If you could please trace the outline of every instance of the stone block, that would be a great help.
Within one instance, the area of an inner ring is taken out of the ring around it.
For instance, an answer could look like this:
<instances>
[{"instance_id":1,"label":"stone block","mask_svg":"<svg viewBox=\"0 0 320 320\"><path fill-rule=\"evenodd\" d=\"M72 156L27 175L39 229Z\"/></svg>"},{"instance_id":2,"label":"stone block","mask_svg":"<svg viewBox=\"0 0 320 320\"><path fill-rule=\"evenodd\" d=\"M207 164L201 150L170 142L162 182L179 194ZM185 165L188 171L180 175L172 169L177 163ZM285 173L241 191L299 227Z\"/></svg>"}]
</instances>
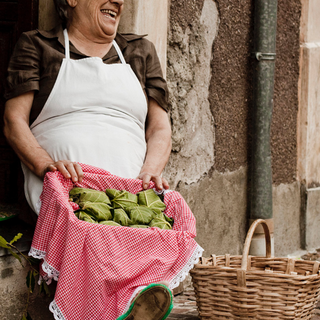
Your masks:
<instances>
[{"instance_id":1,"label":"stone block","mask_svg":"<svg viewBox=\"0 0 320 320\"><path fill-rule=\"evenodd\" d=\"M306 249L310 251L314 249L320 248L320 234L319 230L320 220L320 188L313 188L307 190L307 194L306 217L305 216L306 223Z\"/></svg>"},{"instance_id":2,"label":"stone block","mask_svg":"<svg viewBox=\"0 0 320 320\"><path fill-rule=\"evenodd\" d=\"M300 182L295 182L291 184L282 184L273 187L273 208L274 230L274 248L275 256L285 256L300 249Z\"/></svg>"},{"instance_id":3,"label":"stone block","mask_svg":"<svg viewBox=\"0 0 320 320\"><path fill-rule=\"evenodd\" d=\"M232 254L240 254L243 248L244 240L246 234L247 218L247 177L245 167L233 172L220 173L215 171L212 175L203 177L198 183L190 184L180 184L178 190L186 200L194 214L197 220L197 235L196 240L205 250L203 256L208 256L212 254L223 255L227 253Z\"/></svg>"}]
</instances>

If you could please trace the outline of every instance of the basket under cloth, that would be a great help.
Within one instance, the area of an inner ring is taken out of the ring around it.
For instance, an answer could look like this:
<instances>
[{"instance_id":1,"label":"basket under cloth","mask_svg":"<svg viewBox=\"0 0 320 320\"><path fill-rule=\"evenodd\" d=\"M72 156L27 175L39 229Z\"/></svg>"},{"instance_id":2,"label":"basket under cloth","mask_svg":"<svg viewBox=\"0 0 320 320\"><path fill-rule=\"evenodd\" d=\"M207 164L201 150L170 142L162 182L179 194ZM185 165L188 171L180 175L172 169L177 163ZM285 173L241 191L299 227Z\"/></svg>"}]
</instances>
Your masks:
<instances>
[{"instance_id":1,"label":"basket under cloth","mask_svg":"<svg viewBox=\"0 0 320 320\"><path fill-rule=\"evenodd\" d=\"M142 190L142 180L120 178L104 170L84 164L80 164L84 173L84 177L82 183L73 184L70 179L66 179L58 172L48 172L44 179L43 191L40 198L42 203L29 255L42 260L41 271L42 276L49 282L53 279L58 280L54 299L50 305L50 309L54 314L55 319L64 320L77 320L81 319L94 320L113 320L120 316L124 311L128 302L136 289L140 286L165 280L169 281L171 289L177 287L197 262L202 254L203 250L194 239L196 235L196 222L194 216L182 196L177 191L165 191L164 202L166 206L165 214L174 219L173 230L164 230L154 227L145 229L94 224L79 220L74 214L74 210L78 208L76 204L69 201L69 191L75 186L100 190L111 188L136 193ZM150 188L155 187L151 181Z\"/></svg>"}]
</instances>

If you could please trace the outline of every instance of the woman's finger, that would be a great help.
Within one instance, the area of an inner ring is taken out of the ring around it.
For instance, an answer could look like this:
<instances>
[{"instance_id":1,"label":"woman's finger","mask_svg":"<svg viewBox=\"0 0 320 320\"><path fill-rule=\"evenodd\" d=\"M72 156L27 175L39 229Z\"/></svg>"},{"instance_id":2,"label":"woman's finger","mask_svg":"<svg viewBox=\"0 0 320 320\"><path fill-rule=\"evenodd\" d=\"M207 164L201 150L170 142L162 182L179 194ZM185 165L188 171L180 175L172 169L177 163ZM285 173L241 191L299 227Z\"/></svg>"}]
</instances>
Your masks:
<instances>
[{"instance_id":1,"label":"woman's finger","mask_svg":"<svg viewBox=\"0 0 320 320\"><path fill-rule=\"evenodd\" d=\"M162 179L160 176L154 176L150 179L155 183L155 186L157 190L161 191L163 190L163 186Z\"/></svg>"},{"instance_id":2,"label":"woman's finger","mask_svg":"<svg viewBox=\"0 0 320 320\"><path fill-rule=\"evenodd\" d=\"M81 183L83 179L83 172L81 167L78 163L74 163L75 170L77 174L78 178L78 181Z\"/></svg>"},{"instance_id":3,"label":"woman's finger","mask_svg":"<svg viewBox=\"0 0 320 320\"><path fill-rule=\"evenodd\" d=\"M69 174L72 181L74 182L78 182L78 174L75 167L76 164L72 162L69 162L64 164Z\"/></svg>"},{"instance_id":4,"label":"woman's finger","mask_svg":"<svg viewBox=\"0 0 320 320\"><path fill-rule=\"evenodd\" d=\"M162 176L162 182L164 189L167 189L165 190L169 189L169 185L168 181L164 178Z\"/></svg>"}]
</instances>

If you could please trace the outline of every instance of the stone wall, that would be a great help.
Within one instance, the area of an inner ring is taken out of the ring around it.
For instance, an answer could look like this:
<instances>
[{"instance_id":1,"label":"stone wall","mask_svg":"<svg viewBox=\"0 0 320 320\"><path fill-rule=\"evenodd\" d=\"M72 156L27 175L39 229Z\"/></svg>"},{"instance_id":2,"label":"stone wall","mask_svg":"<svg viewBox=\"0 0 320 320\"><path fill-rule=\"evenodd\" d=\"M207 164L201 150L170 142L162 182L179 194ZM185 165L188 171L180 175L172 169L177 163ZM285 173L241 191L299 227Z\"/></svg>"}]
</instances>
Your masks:
<instances>
[{"instance_id":1,"label":"stone wall","mask_svg":"<svg viewBox=\"0 0 320 320\"><path fill-rule=\"evenodd\" d=\"M247 192L248 168L250 168L250 149L252 102L252 70L253 2L249 0L240 1L200 0L171 0L168 45L167 76L170 92L170 101L172 109L170 115L173 134L173 147L171 156L165 172L173 188L181 192L186 199L197 218L198 235L196 240L206 249L205 254L218 253L240 253L248 225ZM275 229L275 253L285 255L300 248L302 234L300 230L301 214L300 184L296 181L297 137L296 125L298 109L299 47L299 29L301 5L299 0L289 3L279 2L278 17L277 54L275 85L275 100L271 139L274 189L273 193Z\"/></svg>"}]
</instances>

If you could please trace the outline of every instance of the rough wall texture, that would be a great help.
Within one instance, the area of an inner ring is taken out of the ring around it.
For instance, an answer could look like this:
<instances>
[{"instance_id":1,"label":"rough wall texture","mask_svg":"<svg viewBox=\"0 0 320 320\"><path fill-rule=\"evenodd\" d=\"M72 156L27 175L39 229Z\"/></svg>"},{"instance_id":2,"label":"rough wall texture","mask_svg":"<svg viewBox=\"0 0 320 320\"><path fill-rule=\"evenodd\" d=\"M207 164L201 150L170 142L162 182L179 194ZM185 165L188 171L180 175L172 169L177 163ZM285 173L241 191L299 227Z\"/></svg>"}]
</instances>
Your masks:
<instances>
[{"instance_id":1,"label":"rough wall texture","mask_svg":"<svg viewBox=\"0 0 320 320\"><path fill-rule=\"evenodd\" d=\"M210 97L210 105L215 121L216 142L215 147L215 169L221 172L228 171L233 171L242 166L247 164L248 140L248 125L249 119L248 112L251 99L251 72L252 68L250 55L253 32L252 15L253 5L251 0L235 1L226 1L216 0L220 21L218 34L215 40L213 49L212 74L209 97Z\"/></svg>"},{"instance_id":2,"label":"rough wall texture","mask_svg":"<svg viewBox=\"0 0 320 320\"><path fill-rule=\"evenodd\" d=\"M173 133L173 151L166 170L166 174L174 188L181 181L189 183L198 181L212 167L214 160L214 120L211 113L208 98L208 92L211 75L210 64L212 53L212 44L217 31L218 15L214 2L210 0L200 1L191 1L183 2L179 0L171 2L171 13L168 54L167 76L170 93L170 102L172 107L171 118ZM203 11L199 10L203 4Z\"/></svg>"},{"instance_id":3,"label":"rough wall texture","mask_svg":"<svg viewBox=\"0 0 320 320\"><path fill-rule=\"evenodd\" d=\"M297 125L298 103L299 58L299 54L300 48L299 39L301 7L301 0L282 0L278 2L278 14L276 51L277 55L276 59L275 82L274 105L271 133L273 180L274 184L285 183L290 183L296 180L297 160Z\"/></svg>"}]
</instances>

